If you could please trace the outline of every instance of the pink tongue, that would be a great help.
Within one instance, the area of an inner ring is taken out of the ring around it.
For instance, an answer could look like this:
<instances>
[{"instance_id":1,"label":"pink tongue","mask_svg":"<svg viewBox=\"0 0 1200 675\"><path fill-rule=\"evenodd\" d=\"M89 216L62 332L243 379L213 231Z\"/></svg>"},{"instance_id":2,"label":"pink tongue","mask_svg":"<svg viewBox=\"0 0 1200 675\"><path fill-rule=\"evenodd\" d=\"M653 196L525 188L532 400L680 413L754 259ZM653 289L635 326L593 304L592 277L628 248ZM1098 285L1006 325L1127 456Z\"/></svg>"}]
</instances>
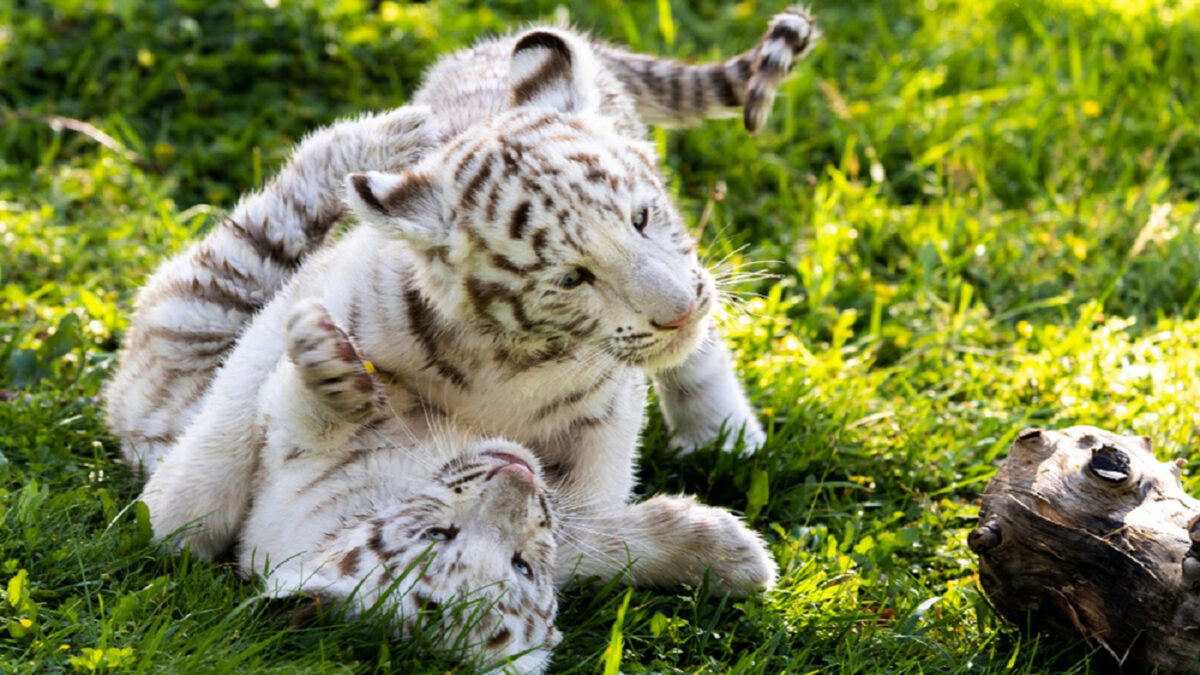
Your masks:
<instances>
[{"instance_id":1,"label":"pink tongue","mask_svg":"<svg viewBox=\"0 0 1200 675\"><path fill-rule=\"evenodd\" d=\"M511 463L498 468L496 471L499 473L508 472L518 472L524 474L532 479L533 475L531 469L523 462L518 463Z\"/></svg>"},{"instance_id":2,"label":"pink tongue","mask_svg":"<svg viewBox=\"0 0 1200 675\"><path fill-rule=\"evenodd\" d=\"M532 474L532 470L528 463L522 459L512 454L496 451L488 451L481 453L509 463L507 466L501 467L501 469L506 469L515 465Z\"/></svg>"}]
</instances>

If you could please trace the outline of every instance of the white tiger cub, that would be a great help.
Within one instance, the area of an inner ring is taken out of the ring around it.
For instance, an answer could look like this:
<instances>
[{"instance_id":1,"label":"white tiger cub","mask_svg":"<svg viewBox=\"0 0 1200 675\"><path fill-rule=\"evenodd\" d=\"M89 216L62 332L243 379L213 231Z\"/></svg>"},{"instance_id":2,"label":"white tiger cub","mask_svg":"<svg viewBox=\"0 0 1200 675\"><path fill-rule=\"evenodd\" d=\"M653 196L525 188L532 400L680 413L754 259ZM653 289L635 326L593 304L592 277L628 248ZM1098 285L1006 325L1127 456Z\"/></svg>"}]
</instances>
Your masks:
<instances>
[{"instance_id":1,"label":"white tiger cub","mask_svg":"<svg viewBox=\"0 0 1200 675\"><path fill-rule=\"evenodd\" d=\"M118 373L106 393L110 417L128 458L151 475L144 493L156 534L211 557L241 538L244 565L270 556L269 570L294 556L271 548L282 531L300 541L324 526L307 527L304 511L263 495L310 473L286 465L301 456L323 463L323 500L351 499L383 455L370 443L390 444L389 461L436 468L452 447L481 458L481 438L502 438L536 478L542 473L560 512L554 523L556 579L593 575L650 585L696 583L710 571L716 587L742 594L773 584L774 563L760 538L729 513L682 497L659 497L630 505L637 436L643 420L646 372L653 375L668 422L682 445L708 442L726 424L757 446L763 436L708 318L717 292L659 178L637 114L657 122L687 123L743 105L748 128L760 125L778 83L817 35L809 14L794 8L774 18L766 39L749 52L717 65L686 65L630 54L562 30L536 29L448 57L433 69L412 107L336 126L307 140L273 184L244 201L223 226L157 272L142 292ZM289 420L322 407L289 401L321 393L272 383L290 368L288 320L319 304L372 361L390 418L348 434L346 444L299 444L280 453L279 439L308 428ZM284 584L289 565L279 567L279 589L301 581L309 570L338 570L373 521L350 521L344 545L297 551L313 564ZM371 168L408 172L352 176L349 196L364 225L322 250L325 233L342 212L331 177ZM407 555L427 547L420 539L408 541ZM439 431L459 440L438 446Z\"/></svg>"},{"instance_id":2,"label":"white tiger cub","mask_svg":"<svg viewBox=\"0 0 1200 675\"><path fill-rule=\"evenodd\" d=\"M196 415L213 376L254 314L261 310L311 253L322 247L332 226L347 214L338 185L350 171L397 171L410 168L421 158L473 124L511 106L508 70L514 37L484 42L443 59L432 68L411 106L334 125L307 137L294 152L291 161L260 191L243 198L231 214L204 239L162 265L138 295L134 316L124 341L118 370L104 393L109 422L129 463L153 474L162 455L173 447ZM765 120L777 87L795 61L821 36L810 14L798 6L775 16L764 39L752 49L720 63L694 65L633 53L605 44L588 45L600 59L595 85L601 96L600 111L623 134L635 138L644 133L640 119L660 125L682 125L742 112L747 128L753 131ZM660 386L664 412L676 433L674 445L686 449L713 437L717 413L731 406L722 404L689 416L687 377L678 387ZM756 426L747 430L748 446L762 442ZM670 385L673 375L666 370L658 375L659 385Z\"/></svg>"},{"instance_id":3,"label":"white tiger cub","mask_svg":"<svg viewBox=\"0 0 1200 675\"><path fill-rule=\"evenodd\" d=\"M554 497L544 483L536 456L523 446L497 439L482 439L447 428L423 439L413 435L409 417L423 418L424 411L392 412L352 340L315 301L300 301L286 321L287 354L268 377L259 395L264 443L257 472L255 499L241 532L239 558L241 569L263 576L269 594L286 595L299 591L336 600L352 599L349 609L357 614L374 607L407 637L421 624L443 650L483 666L499 664L521 673L541 672L560 636L553 624L557 609L555 564L557 520Z\"/></svg>"}]
</instances>

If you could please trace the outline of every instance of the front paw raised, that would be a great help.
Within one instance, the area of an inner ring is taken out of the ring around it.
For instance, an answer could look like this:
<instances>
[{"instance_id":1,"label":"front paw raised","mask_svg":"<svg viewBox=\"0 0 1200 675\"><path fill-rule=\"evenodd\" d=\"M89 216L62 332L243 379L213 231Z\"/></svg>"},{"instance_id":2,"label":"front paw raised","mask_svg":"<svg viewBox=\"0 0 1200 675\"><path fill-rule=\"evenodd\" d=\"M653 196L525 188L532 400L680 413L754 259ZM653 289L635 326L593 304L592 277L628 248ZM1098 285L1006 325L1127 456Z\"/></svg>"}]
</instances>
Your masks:
<instances>
[{"instance_id":1,"label":"front paw raised","mask_svg":"<svg viewBox=\"0 0 1200 675\"><path fill-rule=\"evenodd\" d=\"M371 374L372 369L350 336L337 325L323 306L314 300L301 300L292 310L287 321L287 351L289 359L294 363L305 385L319 400L344 419L352 421L368 420L377 410L381 395Z\"/></svg>"}]
</instances>

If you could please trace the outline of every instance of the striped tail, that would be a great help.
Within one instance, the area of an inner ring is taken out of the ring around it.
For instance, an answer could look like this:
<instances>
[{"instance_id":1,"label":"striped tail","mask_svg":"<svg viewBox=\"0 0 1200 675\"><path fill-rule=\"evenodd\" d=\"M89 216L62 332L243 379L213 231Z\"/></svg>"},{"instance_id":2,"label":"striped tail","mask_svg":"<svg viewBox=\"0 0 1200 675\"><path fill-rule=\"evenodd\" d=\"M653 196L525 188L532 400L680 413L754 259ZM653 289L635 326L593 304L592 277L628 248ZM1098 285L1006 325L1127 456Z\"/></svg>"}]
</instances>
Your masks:
<instances>
[{"instance_id":1,"label":"striped tail","mask_svg":"<svg viewBox=\"0 0 1200 675\"><path fill-rule=\"evenodd\" d=\"M268 303L308 255L322 246L331 228L345 215L342 181L349 172L375 169L397 171L413 165L437 144L437 134L428 108L406 107L387 113L340 122L304 138L278 175L261 190L244 196L232 212L201 240L160 266L138 295L117 372L104 391L110 427L121 440L123 457L134 466L141 465L147 477L194 416L212 377L252 317Z\"/></svg>"},{"instance_id":2,"label":"striped tail","mask_svg":"<svg viewBox=\"0 0 1200 675\"><path fill-rule=\"evenodd\" d=\"M633 97L640 116L648 123L667 126L695 125L705 119L737 116L740 109L747 130L754 133L765 123L779 85L785 80L795 62L801 58L820 37L814 16L803 7L794 6L774 16L763 39L751 50L722 62L710 64L692 64L633 53L612 46L598 46L595 51Z\"/></svg>"}]
</instances>

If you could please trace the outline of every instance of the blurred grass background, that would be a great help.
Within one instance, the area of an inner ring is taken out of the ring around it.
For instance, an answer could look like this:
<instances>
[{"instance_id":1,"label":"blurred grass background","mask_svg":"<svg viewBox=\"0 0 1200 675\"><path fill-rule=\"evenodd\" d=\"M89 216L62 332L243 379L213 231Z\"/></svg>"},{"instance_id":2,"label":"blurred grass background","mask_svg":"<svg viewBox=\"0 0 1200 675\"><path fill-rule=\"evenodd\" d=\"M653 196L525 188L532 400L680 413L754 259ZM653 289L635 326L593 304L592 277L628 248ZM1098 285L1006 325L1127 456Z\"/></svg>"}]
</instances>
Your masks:
<instances>
[{"instance_id":1,"label":"blurred grass background","mask_svg":"<svg viewBox=\"0 0 1200 675\"><path fill-rule=\"evenodd\" d=\"M976 518L978 496L1021 426L1086 423L1153 436L1160 457L1200 457L1194 441L1200 408L1200 239L1198 235L1200 8L1195 0L957 0L822 2L815 4L826 37L781 93L768 129L751 138L732 120L688 132L655 132L681 206L700 230L709 259L776 277L743 283L725 320L751 393L772 430L769 446L751 459L703 451L681 462L667 457L662 419L655 414L645 435L644 492L687 491L744 513L769 539L783 571L780 587L764 598L733 602L697 590L672 593L575 588L564 593L555 672L1088 672L1087 647L1066 639L1030 639L998 620L978 591L965 536ZM230 567L162 556L147 545L149 529L132 508L138 485L119 464L95 397L113 362L135 290L155 265L209 227L240 195L273 171L304 132L342 116L404 104L436 56L529 21L565 16L599 37L653 53L708 60L753 46L781 2L635 2L263 0L20 0L0 5L0 578L0 670L7 672L441 672L454 668L416 645L389 643L382 631L331 621L309 628L289 628L287 607L265 602ZM70 128L83 121L112 138L108 146Z\"/></svg>"}]
</instances>

